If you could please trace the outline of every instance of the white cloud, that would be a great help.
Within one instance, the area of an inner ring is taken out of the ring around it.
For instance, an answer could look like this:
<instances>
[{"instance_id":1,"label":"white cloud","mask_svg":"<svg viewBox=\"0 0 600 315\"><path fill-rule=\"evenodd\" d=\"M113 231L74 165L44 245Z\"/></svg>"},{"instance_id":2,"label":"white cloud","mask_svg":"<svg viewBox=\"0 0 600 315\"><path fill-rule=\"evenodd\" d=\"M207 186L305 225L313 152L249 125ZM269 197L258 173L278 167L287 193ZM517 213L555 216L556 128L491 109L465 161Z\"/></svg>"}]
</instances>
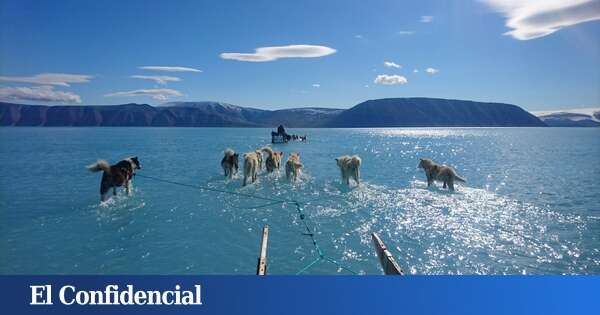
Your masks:
<instances>
[{"instance_id":1,"label":"white cloud","mask_svg":"<svg viewBox=\"0 0 600 315\"><path fill-rule=\"evenodd\" d=\"M420 71L418 69L414 69L413 72L413 73L417 73Z\"/></svg>"},{"instance_id":2,"label":"white cloud","mask_svg":"<svg viewBox=\"0 0 600 315\"><path fill-rule=\"evenodd\" d=\"M321 85L317 83L313 84L312 83L312 87L316 88L320 88Z\"/></svg>"},{"instance_id":3,"label":"white cloud","mask_svg":"<svg viewBox=\"0 0 600 315\"><path fill-rule=\"evenodd\" d=\"M157 71L172 72L202 72L202 70L197 69L188 67L174 66L142 66L138 69L147 70Z\"/></svg>"},{"instance_id":4,"label":"white cloud","mask_svg":"<svg viewBox=\"0 0 600 315\"><path fill-rule=\"evenodd\" d=\"M70 86L69 82L70 83L87 83L94 77L89 75L72 74L56 73L44 73L31 76L20 77L16 76L0 76L0 81L15 82L48 85L66 86Z\"/></svg>"},{"instance_id":5,"label":"white cloud","mask_svg":"<svg viewBox=\"0 0 600 315\"><path fill-rule=\"evenodd\" d=\"M433 16L421 16L420 21L420 22L425 23L429 23L433 21Z\"/></svg>"},{"instance_id":6,"label":"white cloud","mask_svg":"<svg viewBox=\"0 0 600 315\"><path fill-rule=\"evenodd\" d=\"M363 35L359 34L354 35L354 37L358 39L363 39L364 38Z\"/></svg>"},{"instance_id":7,"label":"white cloud","mask_svg":"<svg viewBox=\"0 0 600 315\"><path fill-rule=\"evenodd\" d=\"M177 77L167 76L156 76L136 75L132 75L131 78L150 80L154 81L158 84L162 84L163 85L167 84L168 81L181 81L181 79Z\"/></svg>"},{"instance_id":8,"label":"white cloud","mask_svg":"<svg viewBox=\"0 0 600 315\"><path fill-rule=\"evenodd\" d=\"M220 54L221 59L226 59L251 62L263 62L276 60L282 58L311 58L320 57L332 54L336 52L336 50L332 48L324 46L306 45L290 45L286 46L260 47L255 49L255 53L224 53Z\"/></svg>"},{"instance_id":9,"label":"white cloud","mask_svg":"<svg viewBox=\"0 0 600 315\"><path fill-rule=\"evenodd\" d=\"M399 31L398 34L401 35L412 35L416 32L414 31L410 31L407 30L403 31Z\"/></svg>"},{"instance_id":10,"label":"white cloud","mask_svg":"<svg viewBox=\"0 0 600 315\"><path fill-rule=\"evenodd\" d=\"M162 101L168 100L169 98L182 96L182 93L176 90L163 88L165 89L142 89L129 91L117 92L104 95L110 97L134 97L145 96L150 97L155 100Z\"/></svg>"},{"instance_id":11,"label":"white cloud","mask_svg":"<svg viewBox=\"0 0 600 315\"><path fill-rule=\"evenodd\" d=\"M390 61L385 61L384 64L386 67L397 68L401 68L402 66L394 62Z\"/></svg>"},{"instance_id":12,"label":"white cloud","mask_svg":"<svg viewBox=\"0 0 600 315\"><path fill-rule=\"evenodd\" d=\"M403 76L397 75L389 75L383 74L377 76L374 81L375 84L390 85L402 85L408 83L407 79Z\"/></svg>"},{"instance_id":13,"label":"white cloud","mask_svg":"<svg viewBox=\"0 0 600 315\"><path fill-rule=\"evenodd\" d=\"M433 75L439 72L439 69L437 69L429 67L430 68L425 69L425 73L426 72L431 75Z\"/></svg>"},{"instance_id":14,"label":"white cloud","mask_svg":"<svg viewBox=\"0 0 600 315\"><path fill-rule=\"evenodd\" d=\"M55 91L53 86L47 86L24 87L0 87L0 99L11 101L29 101L52 102L75 103L81 103L81 99L80 96L70 92Z\"/></svg>"},{"instance_id":15,"label":"white cloud","mask_svg":"<svg viewBox=\"0 0 600 315\"><path fill-rule=\"evenodd\" d=\"M543 1L535 0L479 0L484 2L493 9L503 14L506 18L505 24L508 28L513 29L503 34L509 35L518 40L528 40L546 36L566 27L589 21L600 20L600 1L596 0L547 0Z\"/></svg>"}]
</instances>

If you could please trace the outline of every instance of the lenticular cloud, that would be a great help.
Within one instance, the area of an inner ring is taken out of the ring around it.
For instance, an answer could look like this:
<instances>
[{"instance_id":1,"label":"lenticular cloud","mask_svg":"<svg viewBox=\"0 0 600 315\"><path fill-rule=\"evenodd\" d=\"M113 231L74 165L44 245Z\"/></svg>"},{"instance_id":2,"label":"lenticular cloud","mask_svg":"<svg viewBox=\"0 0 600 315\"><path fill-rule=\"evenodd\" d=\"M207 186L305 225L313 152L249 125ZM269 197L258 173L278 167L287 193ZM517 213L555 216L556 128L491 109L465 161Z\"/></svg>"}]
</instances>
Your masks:
<instances>
[{"instance_id":1,"label":"lenticular cloud","mask_svg":"<svg viewBox=\"0 0 600 315\"><path fill-rule=\"evenodd\" d=\"M32 87L4 87L0 88L0 99L11 101L32 101L49 102L72 103L81 103L81 97L78 95L71 92L55 91L53 86L36 86Z\"/></svg>"},{"instance_id":2,"label":"lenticular cloud","mask_svg":"<svg viewBox=\"0 0 600 315\"><path fill-rule=\"evenodd\" d=\"M182 93L176 90L163 88L164 89L141 89L137 90L116 92L104 95L110 97L134 97L145 96L150 97L155 100L161 101L165 101L173 97L178 97L183 95Z\"/></svg>"},{"instance_id":3,"label":"lenticular cloud","mask_svg":"<svg viewBox=\"0 0 600 315\"><path fill-rule=\"evenodd\" d=\"M50 85L63 86L68 87L72 83L87 83L94 77L90 75L73 74L59 73L42 73L31 76L24 76L20 77L16 76L0 76L0 81L26 83L46 85Z\"/></svg>"},{"instance_id":4,"label":"lenticular cloud","mask_svg":"<svg viewBox=\"0 0 600 315\"><path fill-rule=\"evenodd\" d=\"M495 10L500 12L507 18L506 22L506 26L512 29L504 34L519 40L528 40L542 37L553 33L563 28L585 22L600 20L600 1L596 0L547 0L543 1L535 0L480 0L486 3Z\"/></svg>"},{"instance_id":5,"label":"lenticular cloud","mask_svg":"<svg viewBox=\"0 0 600 315\"><path fill-rule=\"evenodd\" d=\"M332 54L336 52L336 50L332 48L324 46L308 45L287 45L289 46L284 46L262 47L256 48L254 53L233 53L231 52L219 54L222 59L234 60L250 62L260 62L273 61L282 58L313 58L320 57Z\"/></svg>"}]
</instances>

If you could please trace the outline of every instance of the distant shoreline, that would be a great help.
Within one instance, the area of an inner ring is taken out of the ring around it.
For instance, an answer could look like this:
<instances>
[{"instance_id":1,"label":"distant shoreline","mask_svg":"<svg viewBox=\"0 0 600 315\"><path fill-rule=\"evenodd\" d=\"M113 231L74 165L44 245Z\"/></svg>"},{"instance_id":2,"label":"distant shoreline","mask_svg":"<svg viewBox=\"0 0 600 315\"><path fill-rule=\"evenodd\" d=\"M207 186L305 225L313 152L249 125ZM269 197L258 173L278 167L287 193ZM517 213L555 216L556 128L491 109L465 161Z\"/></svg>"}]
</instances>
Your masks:
<instances>
[{"instance_id":1,"label":"distant shoreline","mask_svg":"<svg viewBox=\"0 0 600 315\"><path fill-rule=\"evenodd\" d=\"M155 107L145 104L101 105L76 105L60 106L29 105L0 102L0 126L89 127L101 126L106 127L250 127L267 128L282 125L291 128L381 128L404 127L542 127L547 125L536 116L515 105L508 104L429 98L389 98L366 101L348 109L317 108L313 107L278 110L263 110L216 102L184 102L172 103L168 106Z\"/></svg>"},{"instance_id":2,"label":"distant shoreline","mask_svg":"<svg viewBox=\"0 0 600 315\"><path fill-rule=\"evenodd\" d=\"M166 129L193 129L191 128L205 129L215 128L224 129L276 129L276 126L269 127L259 126L28 126L23 125L19 126L0 126L0 128L8 129L13 128L19 129L24 128L45 128L49 129L58 128L134 128L145 129L149 128ZM418 129L423 128L466 129L489 128L541 128L545 129L550 128L577 128L575 129L584 128L590 128L586 126L391 126L387 127L289 127L293 129L372 129Z\"/></svg>"}]
</instances>

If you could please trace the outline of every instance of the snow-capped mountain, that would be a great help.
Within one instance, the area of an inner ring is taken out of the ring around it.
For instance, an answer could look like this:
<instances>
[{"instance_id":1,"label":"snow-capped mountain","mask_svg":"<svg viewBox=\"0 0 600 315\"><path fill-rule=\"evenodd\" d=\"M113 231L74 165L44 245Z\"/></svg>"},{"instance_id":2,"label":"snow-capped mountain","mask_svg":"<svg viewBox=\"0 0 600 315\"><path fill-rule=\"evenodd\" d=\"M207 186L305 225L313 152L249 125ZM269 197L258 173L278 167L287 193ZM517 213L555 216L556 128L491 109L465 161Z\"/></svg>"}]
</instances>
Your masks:
<instances>
[{"instance_id":1,"label":"snow-capped mountain","mask_svg":"<svg viewBox=\"0 0 600 315\"><path fill-rule=\"evenodd\" d=\"M550 126L563 127L600 127L600 108L581 108L577 109L558 110L546 111L537 111L531 112Z\"/></svg>"}]
</instances>

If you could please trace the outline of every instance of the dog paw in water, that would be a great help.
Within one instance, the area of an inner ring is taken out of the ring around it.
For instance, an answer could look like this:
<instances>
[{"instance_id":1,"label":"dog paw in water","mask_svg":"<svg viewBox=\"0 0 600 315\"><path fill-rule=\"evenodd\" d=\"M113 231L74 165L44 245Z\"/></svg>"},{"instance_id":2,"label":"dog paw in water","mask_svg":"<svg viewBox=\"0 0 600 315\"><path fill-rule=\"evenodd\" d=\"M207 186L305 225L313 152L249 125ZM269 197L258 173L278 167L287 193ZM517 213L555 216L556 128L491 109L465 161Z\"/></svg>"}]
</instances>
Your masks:
<instances>
[{"instance_id":1,"label":"dog paw in water","mask_svg":"<svg viewBox=\"0 0 600 315\"><path fill-rule=\"evenodd\" d=\"M116 204L115 198L109 198L109 199L102 201L99 204L100 207L107 208Z\"/></svg>"}]
</instances>

